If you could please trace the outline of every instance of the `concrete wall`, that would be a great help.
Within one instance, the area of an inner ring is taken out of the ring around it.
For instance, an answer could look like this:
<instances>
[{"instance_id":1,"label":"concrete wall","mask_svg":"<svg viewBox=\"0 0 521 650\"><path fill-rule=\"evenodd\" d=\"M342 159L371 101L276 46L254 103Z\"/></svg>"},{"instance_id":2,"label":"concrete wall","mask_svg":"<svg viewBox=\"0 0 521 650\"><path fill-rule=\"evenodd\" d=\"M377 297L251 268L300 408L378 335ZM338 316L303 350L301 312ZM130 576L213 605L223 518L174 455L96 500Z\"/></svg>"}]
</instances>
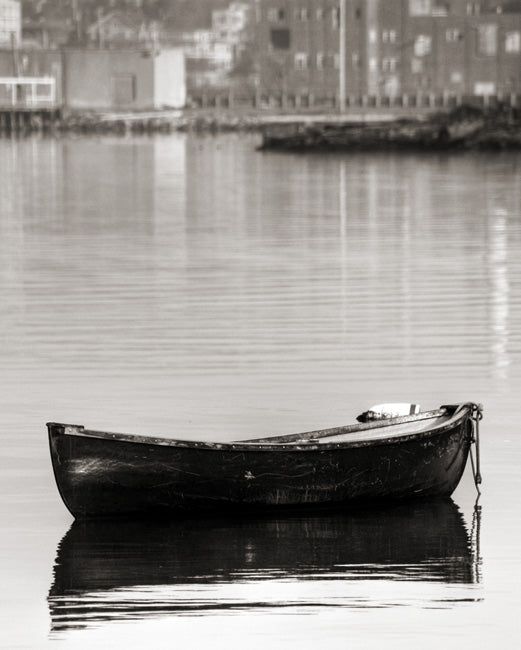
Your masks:
<instances>
[{"instance_id":1,"label":"concrete wall","mask_svg":"<svg viewBox=\"0 0 521 650\"><path fill-rule=\"evenodd\" d=\"M184 55L179 48L157 52L130 50L64 50L65 81L64 86L64 102L67 107L73 109L122 109L126 110L184 106L186 98L185 67Z\"/></svg>"},{"instance_id":2,"label":"concrete wall","mask_svg":"<svg viewBox=\"0 0 521 650\"><path fill-rule=\"evenodd\" d=\"M162 50L154 59L154 108L180 108L185 106L186 100L186 87L185 64L184 52L180 49L172 49L168 50Z\"/></svg>"},{"instance_id":3,"label":"concrete wall","mask_svg":"<svg viewBox=\"0 0 521 650\"><path fill-rule=\"evenodd\" d=\"M151 54L137 51L123 50L64 50L65 79L64 84L64 103L68 108L77 109L147 109L154 107L154 60Z\"/></svg>"}]
</instances>

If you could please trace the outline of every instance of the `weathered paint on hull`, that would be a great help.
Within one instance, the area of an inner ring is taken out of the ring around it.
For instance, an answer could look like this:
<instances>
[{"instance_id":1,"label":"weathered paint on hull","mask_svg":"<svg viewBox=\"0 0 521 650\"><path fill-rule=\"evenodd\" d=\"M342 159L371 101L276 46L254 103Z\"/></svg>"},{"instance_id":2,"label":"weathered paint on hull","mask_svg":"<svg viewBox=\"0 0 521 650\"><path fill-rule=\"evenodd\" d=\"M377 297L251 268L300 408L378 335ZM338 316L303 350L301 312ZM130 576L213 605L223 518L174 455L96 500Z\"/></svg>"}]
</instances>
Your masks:
<instances>
[{"instance_id":1,"label":"weathered paint on hull","mask_svg":"<svg viewBox=\"0 0 521 650\"><path fill-rule=\"evenodd\" d=\"M361 445L313 445L306 447L283 446L275 451L240 445L191 446L187 445L160 446L153 444L65 434L61 425L49 425L51 452L56 479L62 498L73 516L78 517L226 510L340 506L344 504L419 497L448 496L454 491L464 470L470 446L471 421L466 417L455 422L453 426L432 434Z\"/></svg>"}]
</instances>

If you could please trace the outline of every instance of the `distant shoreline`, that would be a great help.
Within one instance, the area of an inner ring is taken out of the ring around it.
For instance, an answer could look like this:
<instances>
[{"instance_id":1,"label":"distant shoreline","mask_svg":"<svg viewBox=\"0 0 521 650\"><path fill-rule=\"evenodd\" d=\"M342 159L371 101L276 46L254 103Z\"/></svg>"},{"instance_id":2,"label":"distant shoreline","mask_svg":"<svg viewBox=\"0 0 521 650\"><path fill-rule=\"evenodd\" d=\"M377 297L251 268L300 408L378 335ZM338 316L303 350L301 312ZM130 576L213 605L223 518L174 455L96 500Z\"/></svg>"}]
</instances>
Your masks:
<instances>
[{"instance_id":1,"label":"distant shoreline","mask_svg":"<svg viewBox=\"0 0 521 650\"><path fill-rule=\"evenodd\" d=\"M203 110L195 109L179 110L112 112L90 111L68 111L55 116L47 122L31 119L16 125L12 132L3 131L2 135L27 135L38 132L56 136L70 134L165 134L177 132L208 134L232 132L262 134L262 143L259 148L263 150L296 151L411 149L481 149L488 150L521 149L521 110L506 105L489 108L462 105L450 111L403 115L389 113L384 110L355 114L283 114L248 111Z\"/></svg>"},{"instance_id":2,"label":"distant shoreline","mask_svg":"<svg viewBox=\"0 0 521 650\"><path fill-rule=\"evenodd\" d=\"M146 133L195 132L208 133L236 131L260 131L265 123L259 114L249 113L194 110L173 110L169 111L111 112L85 112L79 111L69 112L63 116L58 127L59 132L86 133L129 133L142 134Z\"/></svg>"}]
</instances>

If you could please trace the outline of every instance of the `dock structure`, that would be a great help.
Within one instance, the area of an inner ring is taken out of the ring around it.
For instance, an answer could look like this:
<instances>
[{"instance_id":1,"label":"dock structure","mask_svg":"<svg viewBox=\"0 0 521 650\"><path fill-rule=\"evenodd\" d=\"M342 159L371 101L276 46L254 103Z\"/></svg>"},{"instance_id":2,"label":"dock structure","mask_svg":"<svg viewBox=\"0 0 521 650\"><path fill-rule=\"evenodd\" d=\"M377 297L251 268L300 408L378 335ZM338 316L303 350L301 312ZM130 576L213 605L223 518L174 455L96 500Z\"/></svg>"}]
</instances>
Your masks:
<instances>
[{"instance_id":1,"label":"dock structure","mask_svg":"<svg viewBox=\"0 0 521 650\"><path fill-rule=\"evenodd\" d=\"M186 105L194 109L229 110L251 110L263 113L267 112L299 114L303 116L327 112L333 118L334 114L340 115L342 119L353 114L362 113L366 115L377 113L395 117L428 114L435 110L451 110L458 106L469 105L485 108L504 105L514 108L521 108L521 96L520 92L498 93L486 95L429 92L421 91L396 95L348 95L343 98L334 93L319 96L309 92L303 93L244 91L240 93L218 89L209 88L205 90L195 90L188 93Z\"/></svg>"},{"instance_id":2,"label":"dock structure","mask_svg":"<svg viewBox=\"0 0 521 650\"><path fill-rule=\"evenodd\" d=\"M12 77L0 77L0 135L8 135L25 132L44 131L49 129L61 115L61 106L57 99L56 78L47 76L35 77L10 76Z\"/></svg>"}]
</instances>

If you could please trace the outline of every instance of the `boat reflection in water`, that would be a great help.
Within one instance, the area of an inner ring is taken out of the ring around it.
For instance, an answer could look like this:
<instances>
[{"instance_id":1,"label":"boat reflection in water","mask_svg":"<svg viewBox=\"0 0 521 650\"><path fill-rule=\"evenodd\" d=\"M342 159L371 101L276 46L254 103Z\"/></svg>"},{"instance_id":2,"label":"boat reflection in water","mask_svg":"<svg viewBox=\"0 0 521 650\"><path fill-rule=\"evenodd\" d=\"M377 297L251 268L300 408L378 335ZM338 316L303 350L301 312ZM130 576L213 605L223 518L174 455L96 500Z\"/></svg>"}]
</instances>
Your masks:
<instances>
[{"instance_id":1,"label":"boat reflection in water","mask_svg":"<svg viewBox=\"0 0 521 650\"><path fill-rule=\"evenodd\" d=\"M189 519L169 522L106 520L75 521L59 544L54 572L54 581L48 598L53 632L82 627L97 626L110 620L135 619L166 614L199 614L227 610L291 607L301 608L388 606L396 604L397 581L416 584L423 591L422 583L459 585L466 591L460 600L469 600L468 586L478 582L479 510L475 510L472 530L468 530L462 515L452 500L389 506L385 509L346 513L330 513L239 519ZM393 599L389 602L368 602L367 597L375 599L373 581L371 590L359 589L363 583L377 580L393 584Z\"/></svg>"}]
</instances>

